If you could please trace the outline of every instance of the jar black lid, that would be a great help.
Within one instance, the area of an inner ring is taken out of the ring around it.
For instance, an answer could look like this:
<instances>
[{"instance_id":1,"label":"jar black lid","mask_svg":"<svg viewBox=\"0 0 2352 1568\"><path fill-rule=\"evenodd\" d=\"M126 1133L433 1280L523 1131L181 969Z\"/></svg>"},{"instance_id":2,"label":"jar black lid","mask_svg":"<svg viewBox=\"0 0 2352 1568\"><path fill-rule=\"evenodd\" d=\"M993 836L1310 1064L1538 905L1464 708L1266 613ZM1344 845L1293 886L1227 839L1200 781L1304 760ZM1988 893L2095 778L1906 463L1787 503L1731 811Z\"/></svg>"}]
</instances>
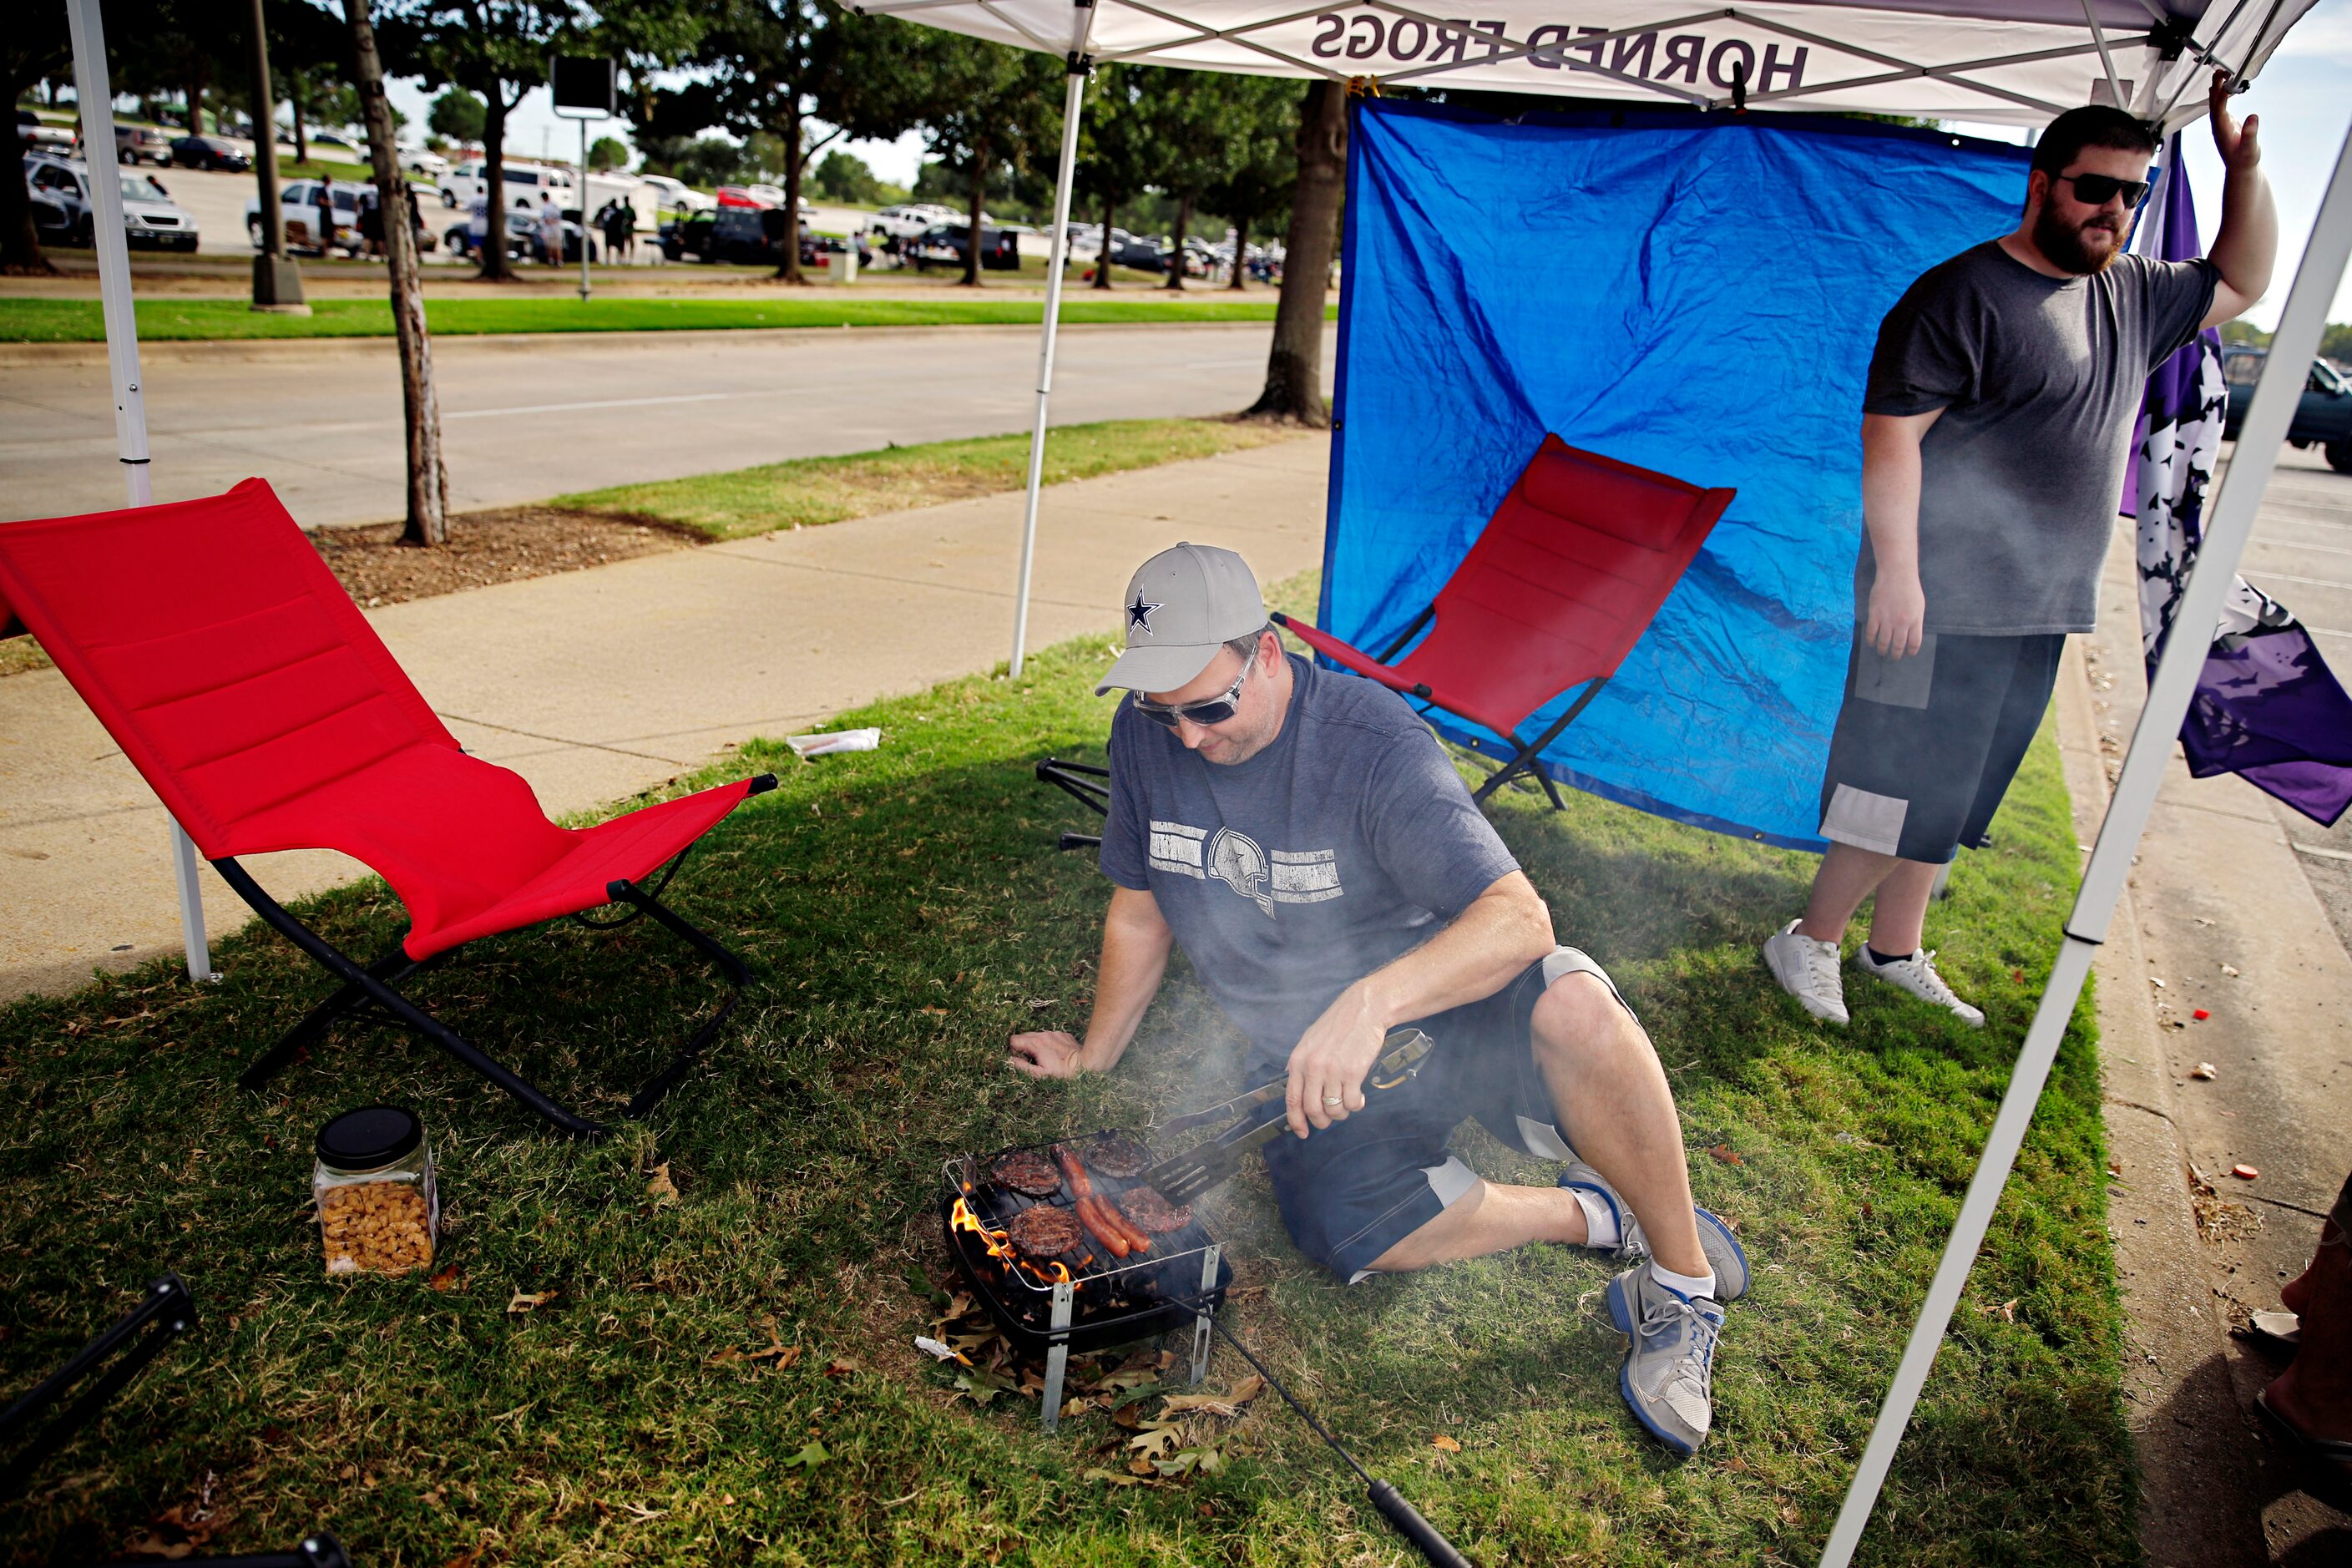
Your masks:
<instances>
[{"instance_id":1,"label":"jar black lid","mask_svg":"<svg viewBox=\"0 0 2352 1568\"><path fill-rule=\"evenodd\" d=\"M388 1165L415 1151L423 1140L421 1122L411 1111L393 1106L380 1105L355 1109L339 1115L320 1130L314 1144L319 1160L333 1168L349 1171L371 1170Z\"/></svg>"}]
</instances>

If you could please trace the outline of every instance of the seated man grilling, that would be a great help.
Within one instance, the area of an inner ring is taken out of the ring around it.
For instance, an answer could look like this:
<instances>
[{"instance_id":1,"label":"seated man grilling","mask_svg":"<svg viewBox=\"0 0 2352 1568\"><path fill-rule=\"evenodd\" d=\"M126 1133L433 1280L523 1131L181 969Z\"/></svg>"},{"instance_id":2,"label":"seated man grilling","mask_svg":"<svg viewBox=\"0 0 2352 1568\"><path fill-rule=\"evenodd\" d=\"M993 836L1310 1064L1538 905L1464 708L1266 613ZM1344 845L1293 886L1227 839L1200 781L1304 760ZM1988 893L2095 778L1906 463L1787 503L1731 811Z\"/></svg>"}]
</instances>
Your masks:
<instances>
[{"instance_id":1,"label":"seated man grilling","mask_svg":"<svg viewBox=\"0 0 2352 1568\"><path fill-rule=\"evenodd\" d=\"M1013 1035L1010 1066L1040 1078L1111 1069L1126 1049L1180 942L1196 975L1251 1041L1250 1083L1286 1074L1288 1136L1266 1145L1265 1158L1286 1226L1301 1249L1350 1281L1546 1241L1592 1247L1635 1260L1607 1289L1612 1317L1631 1337L1620 1388L1643 1426L1680 1453L1694 1453L1710 1427L1710 1369L1726 1303L1746 1289L1748 1263L1724 1222L1692 1203L1676 1110L1651 1042L1598 963L1555 940L1550 915L1428 729L1401 698L1368 679L1326 671L1282 649L1249 568L1234 552L1184 543L1153 557L1134 575L1126 597L1127 648L1097 690L1130 689L1113 720L1101 868L1115 885L1105 924L1096 1000L1084 1042L1063 1031ZM1567 1163L1553 1189L1489 1184L1448 1152L1451 1131L1469 1117L1529 1154ZM1389 1030L1416 1022L1437 1044L1415 1078L1368 1094L1366 1079Z\"/></svg>"}]
</instances>

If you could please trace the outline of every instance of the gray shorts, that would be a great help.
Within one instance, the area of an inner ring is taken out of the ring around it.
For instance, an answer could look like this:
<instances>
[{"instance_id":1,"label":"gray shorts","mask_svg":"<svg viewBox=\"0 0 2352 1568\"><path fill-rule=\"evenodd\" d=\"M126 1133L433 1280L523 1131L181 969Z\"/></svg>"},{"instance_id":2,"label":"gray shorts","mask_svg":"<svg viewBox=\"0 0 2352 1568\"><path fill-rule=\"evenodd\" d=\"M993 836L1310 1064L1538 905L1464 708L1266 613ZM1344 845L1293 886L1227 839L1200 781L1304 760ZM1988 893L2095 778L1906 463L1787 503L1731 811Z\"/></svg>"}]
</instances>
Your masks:
<instances>
[{"instance_id":1,"label":"gray shorts","mask_svg":"<svg viewBox=\"0 0 2352 1568\"><path fill-rule=\"evenodd\" d=\"M1845 698L1834 731L1821 795L1822 837L1920 863L1949 863L1959 847L1979 847L2003 796L2036 733L2054 686L2064 633L1998 637L1927 634L1917 655L1893 660L1873 651L1858 630L1852 647Z\"/></svg>"}]
</instances>

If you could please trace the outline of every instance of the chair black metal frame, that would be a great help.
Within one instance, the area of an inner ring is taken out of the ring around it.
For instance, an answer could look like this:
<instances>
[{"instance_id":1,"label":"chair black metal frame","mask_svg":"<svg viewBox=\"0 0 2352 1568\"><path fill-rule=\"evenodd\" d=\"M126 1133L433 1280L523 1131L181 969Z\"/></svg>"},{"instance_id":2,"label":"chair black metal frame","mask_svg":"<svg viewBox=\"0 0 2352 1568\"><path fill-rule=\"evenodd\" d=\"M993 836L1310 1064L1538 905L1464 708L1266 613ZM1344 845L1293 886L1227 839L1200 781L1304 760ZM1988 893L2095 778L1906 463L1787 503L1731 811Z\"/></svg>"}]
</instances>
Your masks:
<instances>
[{"instance_id":1,"label":"chair black metal frame","mask_svg":"<svg viewBox=\"0 0 2352 1568\"><path fill-rule=\"evenodd\" d=\"M593 1140L611 1130L565 1107L394 987L462 951L454 947L423 960L412 959L399 942L368 964L359 963L286 910L232 857L211 861L223 879L267 922L341 983L238 1076L239 1087L257 1091L342 1018L385 1023L419 1035L566 1133ZM605 891L614 903L631 907L616 921L578 921L591 930L611 930L648 914L709 961L730 986L725 998L663 1068L640 1085L624 1112L632 1119L648 1112L701 1058L751 983L751 972L744 960L658 900L688 850L682 850L649 888L625 879L610 882ZM751 795L774 787L772 774L752 781Z\"/></svg>"},{"instance_id":2,"label":"chair black metal frame","mask_svg":"<svg viewBox=\"0 0 2352 1568\"><path fill-rule=\"evenodd\" d=\"M0 1443L12 1442L84 1379L99 1373L73 1401L33 1434L24 1449L0 1468L0 1493L15 1493L31 1470L62 1447L172 1342L193 1328L197 1319L192 1296L177 1273L167 1272L149 1285L140 1304L89 1342L60 1368L0 1413Z\"/></svg>"},{"instance_id":3,"label":"chair black metal frame","mask_svg":"<svg viewBox=\"0 0 2352 1568\"><path fill-rule=\"evenodd\" d=\"M1108 768L1048 758L1035 764L1034 774L1037 780L1060 789L1100 816L1107 816L1109 797L1107 781L1110 775ZM1080 847L1099 847L1101 837L1066 832L1059 835L1057 848L1066 851Z\"/></svg>"}]
</instances>

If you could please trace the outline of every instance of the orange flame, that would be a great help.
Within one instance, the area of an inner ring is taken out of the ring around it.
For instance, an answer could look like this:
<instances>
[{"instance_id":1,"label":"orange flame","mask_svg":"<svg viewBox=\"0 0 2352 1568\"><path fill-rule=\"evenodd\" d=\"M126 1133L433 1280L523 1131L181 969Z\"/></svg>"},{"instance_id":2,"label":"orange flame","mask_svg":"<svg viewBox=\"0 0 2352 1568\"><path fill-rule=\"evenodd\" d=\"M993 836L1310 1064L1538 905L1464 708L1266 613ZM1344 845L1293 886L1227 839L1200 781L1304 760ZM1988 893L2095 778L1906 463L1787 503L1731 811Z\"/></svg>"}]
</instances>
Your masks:
<instances>
[{"instance_id":1,"label":"orange flame","mask_svg":"<svg viewBox=\"0 0 2352 1568\"><path fill-rule=\"evenodd\" d=\"M1009 1242L1008 1233L1003 1229L992 1230L979 1221L964 1197L958 1197L951 1207L950 1223L953 1227L968 1231L981 1239L989 1256L997 1259L1010 1271L1018 1269L1048 1285L1073 1282L1074 1277L1066 1266L1057 1261L1042 1268L1024 1258Z\"/></svg>"}]
</instances>

